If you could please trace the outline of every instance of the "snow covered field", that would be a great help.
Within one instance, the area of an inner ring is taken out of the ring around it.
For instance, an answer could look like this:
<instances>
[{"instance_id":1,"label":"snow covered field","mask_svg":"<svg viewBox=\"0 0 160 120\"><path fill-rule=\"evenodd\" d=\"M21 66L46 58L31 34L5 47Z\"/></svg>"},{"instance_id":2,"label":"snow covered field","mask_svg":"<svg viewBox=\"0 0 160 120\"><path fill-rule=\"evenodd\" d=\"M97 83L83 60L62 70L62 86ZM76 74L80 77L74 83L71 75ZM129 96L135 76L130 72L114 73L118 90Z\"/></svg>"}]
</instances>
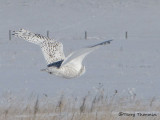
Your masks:
<instances>
[{"instance_id":1,"label":"snow covered field","mask_svg":"<svg viewBox=\"0 0 160 120\"><path fill-rule=\"evenodd\" d=\"M160 67L160 21L160 1L156 0L131 0L133 1L125 0L122 1L116 0L46 0L1 0L0 3L0 95L9 94L14 94L22 96L30 95L32 93L40 95L57 96L63 94L71 96L85 96L89 91L94 94L100 86L105 89L105 94L109 95L113 95L115 90L118 90L119 95L136 95L137 97L146 99L154 97L159 98L160 94L160 73L159 75ZM46 30L50 30L50 37L62 42L64 45L64 51L66 55L74 50L106 40L113 39L115 40L109 45L103 47L91 54L85 59L84 64L87 70L85 74L81 77L69 80L53 76L39 70L46 67L46 63L38 46L17 38L12 38L10 42L8 35L8 30L18 30L19 28L23 28L46 36ZM84 31L87 31L89 39L87 40L84 39ZM125 32L128 32L128 38L125 40Z\"/></svg>"}]
</instances>

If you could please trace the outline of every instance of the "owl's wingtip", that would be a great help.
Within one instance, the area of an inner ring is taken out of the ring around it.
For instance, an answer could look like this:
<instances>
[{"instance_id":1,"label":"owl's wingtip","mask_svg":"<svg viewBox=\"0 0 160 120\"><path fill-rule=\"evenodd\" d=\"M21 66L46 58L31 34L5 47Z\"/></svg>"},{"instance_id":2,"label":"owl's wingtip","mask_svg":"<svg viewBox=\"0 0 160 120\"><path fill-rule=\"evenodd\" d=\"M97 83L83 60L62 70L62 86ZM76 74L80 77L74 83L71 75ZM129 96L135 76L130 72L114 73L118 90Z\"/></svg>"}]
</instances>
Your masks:
<instances>
[{"instance_id":1,"label":"owl's wingtip","mask_svg":"<svg viewBox=\"0 0 160 120\"><path fill-rule=\"evenodd\" d=\"M106 43L110 44L112 40L113 42L113 40L112 38L111 40L107 40Z\"/></svg>"}]
</instances>

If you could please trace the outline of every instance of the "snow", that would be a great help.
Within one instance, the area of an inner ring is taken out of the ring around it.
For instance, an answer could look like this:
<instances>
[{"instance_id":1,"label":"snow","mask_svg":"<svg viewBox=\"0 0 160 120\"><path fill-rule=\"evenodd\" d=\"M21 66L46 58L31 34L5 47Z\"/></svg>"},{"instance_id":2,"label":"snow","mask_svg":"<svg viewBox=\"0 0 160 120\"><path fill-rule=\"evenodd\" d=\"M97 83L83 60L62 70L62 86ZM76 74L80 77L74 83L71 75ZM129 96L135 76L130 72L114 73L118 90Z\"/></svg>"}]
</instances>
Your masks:
<instances>
[{"instance_id":1,"label":"snow","mask_svg":"<svg viewBox=\"0 0 160 120\"><path fill-rule=\"evenodd\" d=\"M63 93L64 94L77 96L86 95L88 91L96 92L95 88L101 83L103 84L106 94L111 95L117 90L119 94L128 94L128 92L135 92L138 97L149 98L154 96L159 97L160 95L159 91L160 89L159 84L160 59L159 34L160 30L159 17L160 2L156 0L134 0L130 1L126 0L121 1L117 0L83 0L79 1L75 0L18 0L14 1L10 0L1 0L0 3L0 80L0 94L7 92L19 95L29 95L33 92L40 95L47 94L50 96L56 96ZM39 70L46 67L46 63L41 52L39 47L35 45L13 37L11 41L9 41L8 32L10 30L18 30L20 27L46 36L46 30L50 30L50 36L63 43L64 45L64 51L66 55L75 50L90 45L98 43L105 40L114 39L114 40L110 45L103 47L91 54L85 59L84 64L87 70L85 74L81 77L70 80L57 77L41 71ZM84 40L84 31L88 31L89 40ZM125 39L125 32L128 31L128 39Z\"/></svg>"}]
</instances>

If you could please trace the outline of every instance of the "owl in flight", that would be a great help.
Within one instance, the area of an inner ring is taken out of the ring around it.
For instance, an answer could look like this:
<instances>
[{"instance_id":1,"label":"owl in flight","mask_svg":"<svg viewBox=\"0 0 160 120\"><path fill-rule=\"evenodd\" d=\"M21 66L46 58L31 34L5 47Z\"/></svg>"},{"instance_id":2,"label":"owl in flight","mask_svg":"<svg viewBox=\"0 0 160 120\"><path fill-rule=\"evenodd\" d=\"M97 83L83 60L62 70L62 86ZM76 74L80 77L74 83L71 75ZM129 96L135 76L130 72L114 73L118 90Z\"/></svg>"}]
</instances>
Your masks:
<instances>
[{"instance_id":1,"label":"owl in flight","mask_svg":"<svg viewBox=\"0 0 160 120\"><path fill-rule=\"evenodd\" d=\"M20 38L24 39L29 42L36 44L40 46L45 59L46 59L47 63L48 64L46 69L42 69L42 71L45 71L49 73L50 74L54 74L54 75L66 78L74 78L80 76L85 73L85 67L86 66L82 65L83 60L85 57L86 56L93 51L103 45L110 44L110 42L113 40L108 40L95 45L90 46L85 48L83 48L77 51L70 53L66 58L63 51L63 44L60 42L41 35L40 34L36 34L24 29L20 29L18 32L13 31L13 35Z\"/></svg>"}]
</instances>

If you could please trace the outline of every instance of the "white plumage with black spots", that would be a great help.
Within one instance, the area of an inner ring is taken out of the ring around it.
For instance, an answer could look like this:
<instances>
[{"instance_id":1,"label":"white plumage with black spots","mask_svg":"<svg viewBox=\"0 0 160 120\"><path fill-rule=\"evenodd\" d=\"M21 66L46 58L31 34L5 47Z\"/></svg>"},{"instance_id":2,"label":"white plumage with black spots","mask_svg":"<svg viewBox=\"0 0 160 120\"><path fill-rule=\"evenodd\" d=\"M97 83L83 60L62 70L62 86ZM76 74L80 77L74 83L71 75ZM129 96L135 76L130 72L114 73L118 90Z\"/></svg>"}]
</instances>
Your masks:
<instances>
[{"instance_id":1,"label":"white plumage with black spots","mask_svg":"<svg viewBox=\"0 0 160 120\"><path fill-rule=\"evenodd\" d=\"M46 69L42 69L42 71L45 71L51 74L55 74L54 75L66 78L74 78L80 76L85 73L85 66L83 65L82 64L84 58L90 53L96 49L103 45L110 44L110 42L113 40L108 40L100 43L98 44L83 48L77 51L73 52L66 57L65 56L63 50L63 44L60 42L41 35L40 34L36 34L24 29L20 29L20 30L16 32L14 31L13 35L20 38L24 39L29 42L36 44L40 46L42 50L42 52L48 64Z\"/></svg>"},{"instance_id":2,"label":"white plumage with black spots","mask_svg":"<svg viewBox=\"0 0 160 120\"><path fill-rule=\"evenodd\" d=\"M63 44L59 42L44 36L40 35L41 34L36 34L26 30L22 29L21 29L18 31L13 33L13 35L14 35L20 38L24 39L29 42L39 45L41 48L44 56L48 64L50 64L64 59L65 58L63 50Z\"/></svg>"}]
</instances>

